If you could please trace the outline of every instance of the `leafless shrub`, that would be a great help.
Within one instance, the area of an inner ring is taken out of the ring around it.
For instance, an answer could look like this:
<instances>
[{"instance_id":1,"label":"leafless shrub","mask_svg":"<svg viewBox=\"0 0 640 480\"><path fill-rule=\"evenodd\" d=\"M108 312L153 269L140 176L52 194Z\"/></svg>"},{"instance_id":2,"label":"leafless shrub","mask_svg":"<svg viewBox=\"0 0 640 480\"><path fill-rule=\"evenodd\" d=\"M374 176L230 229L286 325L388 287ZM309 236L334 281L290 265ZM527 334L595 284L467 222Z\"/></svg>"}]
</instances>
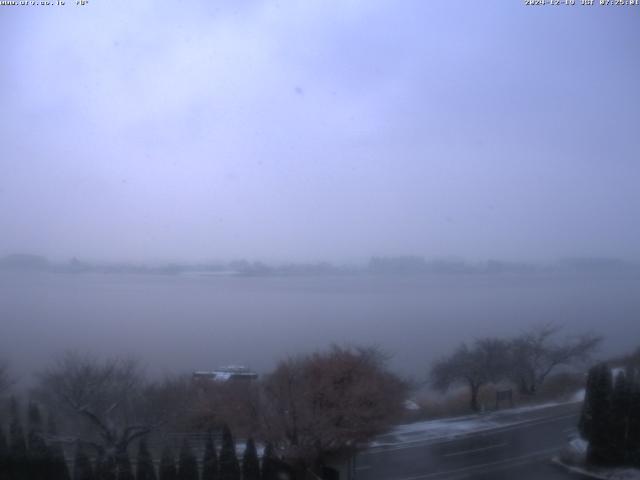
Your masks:
<instances>
[{"instance_id":1,"label":"leafless shrub","mask_svg":"<svg viewBox=\"0 0 640 480\"><path fill-rule=\"evenodd\" d=\"M358 443L367 441L375 435L384 431L402 414L408 385L384 367L387 359L377 348L343 348L335 346L329 351L291 358L281 362L276 369L265 381L264 388L262 418L266 439L280 446L287 457L303 464L312 465L325 455L356 447Z\"/></svg>"}]
</instances>

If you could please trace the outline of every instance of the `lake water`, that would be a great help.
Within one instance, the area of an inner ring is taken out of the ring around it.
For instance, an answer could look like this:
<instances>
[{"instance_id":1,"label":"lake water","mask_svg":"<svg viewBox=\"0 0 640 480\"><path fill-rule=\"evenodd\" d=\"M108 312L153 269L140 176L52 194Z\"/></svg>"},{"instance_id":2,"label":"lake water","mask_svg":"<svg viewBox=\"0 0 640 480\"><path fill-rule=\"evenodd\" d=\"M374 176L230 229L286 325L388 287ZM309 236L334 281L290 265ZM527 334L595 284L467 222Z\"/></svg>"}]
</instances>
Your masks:
<instances>
[{"instance_id":1,"label":"lake water","mask_svg":"<svg viewBox=\"0 0 640 480\"><path fill-rule=\"evenodd\" d=\"M537 322L555 321L566 326L567 333L594 330L606 335L602 355L633 349L640 344L640 276L632 275L525 274L461 275L302 277L174 276L86 274L12 274L0 273L0 356L8 357L15 371L21 375L43 368L54 353L70 348L106 354L132 354L141 358L150 371L158 373L208 369L231 363L245 364L260 372L269 371L279 358L339 343L378 344L393 355L392 365L400 372L424 379L431 360L451 350L461 341L484 335L512 335Z\"/></svg>"}]
</instances>

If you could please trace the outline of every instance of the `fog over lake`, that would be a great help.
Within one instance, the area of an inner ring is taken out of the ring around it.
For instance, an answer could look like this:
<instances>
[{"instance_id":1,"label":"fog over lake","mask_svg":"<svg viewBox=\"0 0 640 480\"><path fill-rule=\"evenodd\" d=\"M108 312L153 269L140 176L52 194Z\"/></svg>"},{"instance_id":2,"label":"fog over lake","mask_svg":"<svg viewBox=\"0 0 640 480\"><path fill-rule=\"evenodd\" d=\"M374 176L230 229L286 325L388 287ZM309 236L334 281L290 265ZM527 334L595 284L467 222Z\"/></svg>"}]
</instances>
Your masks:
<instances>
[{"instance_id":1,"label":"fog over lake","mask_svg":"<svg viewBox=\"0 0 640 480\"><path fill-rule=\"evenodd\" d=\"M392 365L401 373L424 379L431 359L446 353L461 341L484 335L511 335L534 323L552 321L566 325L567 334L593 329L606 335L601 355L613 354L636 347L640 336L640 276L636 273L581 274L573 273L540 273L317 276L279 277L169 275L18 273L0 272L0 310L3 314L0 349L11 361L13 369L22 378L44 367L54 353L70 348L93 351L102 354L133 354L142 360L151 373L185 372L233 363L246 364L260 372L268 371L281 357L338 343L378 344L394 355Z\"/></svg>"},{"instance_id":2,"label":"fog over lake","mask_svg":"<svg viewBox=\"0 0 640 480\"><path fill-rule=\"evenodd\" d=\"M478 336L516 334L535 323L564 323L566 336L593 330L606 336L600 355L620 354L640 345L640 140L638 120L640 66L638 8L594 5L531 8L523 2L334 1L270 2L228 0L181 2L93 0L41 8L29 5L1 8L0 37L8 47L1 53L0 100L4 121L0 134L0 363L6 357L11 373L22 378L49 365L53 354L68 349L139 356L151 373L186 372L239 362L266 373L284 356L324 348L333 343L378 344L393 355L392 366L400 373L424 378L433 359ZM442 274L438 262L389 270L367 260L384 258L459 259L488 266ZM594 259L598 274L563 268L517 268L566 258ZM214 267L243 275L186 274L175 265ZM238 259L248 259L243 269L225 268ZM288 269L262 269L264 265L294 265Z\"/></svg>"}]
</instances>

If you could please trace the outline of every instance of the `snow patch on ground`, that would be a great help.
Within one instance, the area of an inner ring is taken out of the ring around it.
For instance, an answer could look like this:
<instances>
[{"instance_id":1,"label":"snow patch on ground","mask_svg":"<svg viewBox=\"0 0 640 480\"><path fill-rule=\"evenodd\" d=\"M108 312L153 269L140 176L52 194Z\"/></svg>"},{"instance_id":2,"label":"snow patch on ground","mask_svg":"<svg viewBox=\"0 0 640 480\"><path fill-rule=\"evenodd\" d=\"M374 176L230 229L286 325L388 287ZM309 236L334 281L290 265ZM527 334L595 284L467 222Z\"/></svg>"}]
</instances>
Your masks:
<instances>
[{"instance_id":1,"label":"snow patch on ground","mask_svg":"<svg viewBox=\"0 0 640 480\"><path fill-rule=\"evenodd\" d=\"M411 400L407 400L404 402L404 406L406 410L413 411L418 411L420 410L420 406L415 402Z\"/></svg>"},{"instance_id":2,"label":"snow patch on ground","mask_svg":"<svg viewBox=\"0 0 640 480\"><path fill-rule=\"evenodd\" d=\"M575 392L575 394L571 397L571 401L576 402L580 402L584 401L586 390L584 389L582 389Z\"/></svg>"},{"instance_id":3,"label":"snow patch on ground","mask_svg":"<svg viewBox=\"0 0 640 480\"><path fill-rule=\"evenodd\" d=\"M557 458L555 458L551 461L570 472L585 476L591 478L602 480L640 480L640 470L630 468L594 469L571 465Z\"/></svg>"},{"instance_id":4,"label":"snow patch on ground","mask_svg":"<svg viewBox=\"0 0 640 480\"><path fill-rule=\"evenodd\" d=\"M631 468L604 468L588 467L585 465L588 446L588 442L578 435L572 437L567 445L560 454L552 459L553 462L570 472L591 478L603 480L640 480L640 470Z\"/></svg>"},{"instance_id":5,"label":"snow patch on ground","mask_svg":"<svg viewBox=\"0 0 640 480\"><path fill-rule=\"evenodd\" d=\"M454 438L495 428L518 424L523 421L521 415L527 413L577 402L559 403L555 402L521 407L483 414L424 421L398 425L389 432L379 436L368 445L371 447L389 447L412 443Z\"/></svg>"},{"instance_id":6,"label":"snow patch on ground","mask_svg":"<svg viewBox=\"0 0 640 480\"><path fill-rule=\"evenodd\" d=\"M577 453L581 455L586 455L589 443L585 440L579 436L575 436L574 438L570 440L569 445L572 450Z\"/></svg>"},{"instance_id":7,"label":"snow patch on ground","mask_svg":"<svg viewBox=\"0 0 640 480\"><path fill-rule=\"evenodd\" d=\"M571 435L570 434L568 443L559 454L558 459L559 461L569 465L585 465L588 446L588 442L581 437L578 433L575 433Z\"/></svg>"},{"instance_id":8,"label":"snow patch on ground","mask_svg":"<svg viewBox=\"0 0 640 480\"><path fill-rule=\"evenodd\" d=\"M473 417L466 419L459 418L452 419L434 420L403 425L398 426L388 433L379 437L369 445L374 447L379 446L393 446L408 443L425 441L442 438L452 438L457 436L495 427L500 424L485 417Z\"/></svg>"}]
</instances>

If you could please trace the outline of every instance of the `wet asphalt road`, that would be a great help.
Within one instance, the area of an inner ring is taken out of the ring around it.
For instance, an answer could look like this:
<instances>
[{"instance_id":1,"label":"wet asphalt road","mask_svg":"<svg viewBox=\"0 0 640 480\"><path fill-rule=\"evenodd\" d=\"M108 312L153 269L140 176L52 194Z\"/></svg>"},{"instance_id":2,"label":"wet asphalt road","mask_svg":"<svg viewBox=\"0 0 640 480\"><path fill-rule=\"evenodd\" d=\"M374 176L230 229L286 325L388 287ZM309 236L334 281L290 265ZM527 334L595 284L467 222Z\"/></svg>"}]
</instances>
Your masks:
<instances>
[{"instance_id":1,"label":"wet asphalt road","mask_svg":"<svg viewBox=\"0 0 640 480\"><path fill-rule=\"evenodd\" d=\"M563 480L580 478L564 471L550 462L550 458L566 445L568 435L575 431L579 413L579 403L545 409L518 419L519 424L501 427L451 440L432 440L388 447L373 448L360 453L356 460L356 480L432 480L455 479L500 480L504 479L529 480Z\"/></svg>"}]
</instances>

